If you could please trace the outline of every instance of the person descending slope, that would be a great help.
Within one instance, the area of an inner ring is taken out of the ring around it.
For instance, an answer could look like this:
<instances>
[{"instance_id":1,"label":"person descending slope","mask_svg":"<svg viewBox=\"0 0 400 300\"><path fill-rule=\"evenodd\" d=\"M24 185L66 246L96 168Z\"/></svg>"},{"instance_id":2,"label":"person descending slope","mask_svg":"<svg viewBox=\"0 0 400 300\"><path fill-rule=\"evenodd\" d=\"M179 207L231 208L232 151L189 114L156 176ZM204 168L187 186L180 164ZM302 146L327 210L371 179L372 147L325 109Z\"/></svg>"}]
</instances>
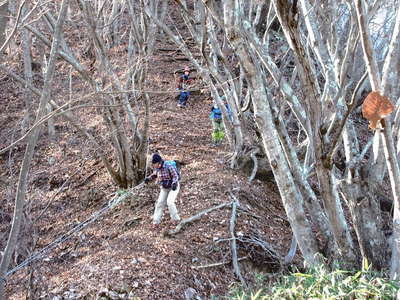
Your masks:
<instances>
[{"instance_id":1,"label":"person descending slope","mask_svg":"<svg viewBox=\"0 0 400 300\"><path fill-rule=\"evenodd\" d=\"M214 146L217 146L222 143L222 139L223 140L225 135L224 130L224 126L222 120L222 113L220 109L217 105L216 102L212 107L211 109L210 118L212 122L213 129L212 136L212 141Z\"/></svg>"},{"instance_id":2,"label":"person descending slope","mask_svg":"<svg viewBox=\"0 0 400 300\"><path fill-rule=\"evenodd\" d=\"M189 97L190 93L188 89L188 84L193 80L189 77L190 71L189 66L185 66L184 70L184 74L179 77L177 81L177 88L180 92L179 94L178 107L185 108Z\"/></svg>"},{"instance_id":3,"label":"person descending slope","mask_svg":"<svg viewBox=\"0 0 400 300\"><path fill-rule=\"evenodd\" d=\"M153 226L157 226L161 221L165 204L167 204L171 219L176 223L180 220L180 217L177 210L175 203L177 197L180 189L180 175L176 165L176 161L164 161L158 153L154 153L152 156L152 164L154 171L150 176L146 177L144 181L146 184L155 179L157 179L157 183L160 184L160 191L158 199L156 203L153 218Z\"/></svg>"},{"instance_id":4,"label":"person descending slope","mask_svg":"<svg viewBox=\"0 0 400 300\"><path fill-rule=\"evenodd\" d=\"M224 125L222 119L222 111L215 102L214 103L211 109L210 118L212 122L213 129L212 136L212 141L214 146L217 146L221 144L225 136ZM226 101L225 96L222 96L221 99L224 103L227 111L228 113L228 118L231 122L232 120L232 113L230 108Z\"/></svg>"}]
</instances>

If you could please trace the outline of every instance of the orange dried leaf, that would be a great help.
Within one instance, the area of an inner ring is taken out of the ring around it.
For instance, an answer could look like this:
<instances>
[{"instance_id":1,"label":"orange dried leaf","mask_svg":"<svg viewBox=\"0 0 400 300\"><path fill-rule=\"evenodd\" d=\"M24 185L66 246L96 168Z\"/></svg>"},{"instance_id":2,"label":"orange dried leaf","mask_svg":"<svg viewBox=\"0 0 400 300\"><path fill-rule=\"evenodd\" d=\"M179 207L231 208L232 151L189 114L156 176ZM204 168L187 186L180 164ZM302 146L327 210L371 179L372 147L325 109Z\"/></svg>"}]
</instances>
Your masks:
<instances>
[{"instance_id":1,"label":"orange dried leaf","mask_svg":"<svg viewBox=\"0 0 400 300\"><path fill-rule=\"evenodd\" d=\"M393 105L387 97L381 95L376 91L371 91L365 99L362 105L362 111L363 117L369 121L369 127L372 129L377 129L380 122L378 122L382 119L388 116L394 109Z\"/></svg>"}]
</instances>

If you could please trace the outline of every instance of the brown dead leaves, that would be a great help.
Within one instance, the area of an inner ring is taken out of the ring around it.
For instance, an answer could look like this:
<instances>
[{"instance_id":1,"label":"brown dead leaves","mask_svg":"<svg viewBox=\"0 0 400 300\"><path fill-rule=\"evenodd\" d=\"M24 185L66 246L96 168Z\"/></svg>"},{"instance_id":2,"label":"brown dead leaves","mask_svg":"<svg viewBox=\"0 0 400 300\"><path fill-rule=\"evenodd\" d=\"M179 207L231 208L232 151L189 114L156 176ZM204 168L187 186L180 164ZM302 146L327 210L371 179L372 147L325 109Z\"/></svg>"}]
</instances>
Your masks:
<instances>
[{"instance_id":1,"label":"brown dead leaves","mask_svg":"<svg viewBox=\"0 0 400 300\"><path fill-rule=\"evenodd\" d=\"M391 102L386 96L382 96L379 92L375 91L371 91L365 99L362 105L362 111L363 117L369 121L369 128L374 130L378 128L382 128L380 120L390 115L390 113L394 110L394 106Z\"/></svg>"}]
</instances>

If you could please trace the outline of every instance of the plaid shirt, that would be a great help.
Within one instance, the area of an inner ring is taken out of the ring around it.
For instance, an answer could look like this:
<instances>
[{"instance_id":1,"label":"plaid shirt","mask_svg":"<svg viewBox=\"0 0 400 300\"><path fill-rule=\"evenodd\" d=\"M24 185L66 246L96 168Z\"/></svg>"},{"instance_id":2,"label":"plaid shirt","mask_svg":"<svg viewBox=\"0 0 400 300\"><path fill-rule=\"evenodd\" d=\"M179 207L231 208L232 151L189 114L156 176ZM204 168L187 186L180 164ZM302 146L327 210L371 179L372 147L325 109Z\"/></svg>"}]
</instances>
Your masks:
<instances>
[{"instance_id":1,"label":"plaid shirt","mask_svg":"<svg viewBox=\"0 0 400 300\"><path fill-rule=\"evenodd\" d=\"M178 78L177 82L176 87L181 90L185 90L189 87L187 85L191 83L193 79L188 76L190 75L182 75Z\"/></svg>"},{"instance_id":2,"label":"plaid shirt","mask_svg":"<svg viewBox=\"0 0 400 300\"><path fill-rule=\"evenodd\" d=\"M157 178L157 183L161 184L164 180L165 181L171 180L171 182L174 183L178 182L179 178L179 176L176 170L173 166L163 163L162 167L155 170L151 176L150 177L152 180L156 178Z\"/></svg>"}]
</instances>

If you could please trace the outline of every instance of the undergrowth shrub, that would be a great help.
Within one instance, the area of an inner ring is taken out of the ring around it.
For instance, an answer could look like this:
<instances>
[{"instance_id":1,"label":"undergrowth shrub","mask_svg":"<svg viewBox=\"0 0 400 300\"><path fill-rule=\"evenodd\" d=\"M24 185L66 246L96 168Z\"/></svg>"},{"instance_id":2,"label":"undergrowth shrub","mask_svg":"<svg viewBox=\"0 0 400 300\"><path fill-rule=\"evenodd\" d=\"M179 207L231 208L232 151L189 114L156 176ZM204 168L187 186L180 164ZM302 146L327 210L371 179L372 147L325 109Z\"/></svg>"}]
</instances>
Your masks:
<instances>
[{"instance_id":1,"label":"undergrowth shrub","mask_svg":"<svg viewBox=\"0 0 400 300\"><path fill-rule=\"evenodd\" d=\"M395 299L400 287L400 282L387 279L384 274L371 271L365 262L362 271L353 272L341 270L337 270L329 272L323 267L318 267L305 273L292 273L286 276L282 276L273 283L268 283L259 277L257 281L255 292L249 292L239 288L234 289L231 294L230 299L244 300L281 299L305 300L318 299L334 300L339 299L379 299L390 300Z\"/></svg>"}]
</instances>

